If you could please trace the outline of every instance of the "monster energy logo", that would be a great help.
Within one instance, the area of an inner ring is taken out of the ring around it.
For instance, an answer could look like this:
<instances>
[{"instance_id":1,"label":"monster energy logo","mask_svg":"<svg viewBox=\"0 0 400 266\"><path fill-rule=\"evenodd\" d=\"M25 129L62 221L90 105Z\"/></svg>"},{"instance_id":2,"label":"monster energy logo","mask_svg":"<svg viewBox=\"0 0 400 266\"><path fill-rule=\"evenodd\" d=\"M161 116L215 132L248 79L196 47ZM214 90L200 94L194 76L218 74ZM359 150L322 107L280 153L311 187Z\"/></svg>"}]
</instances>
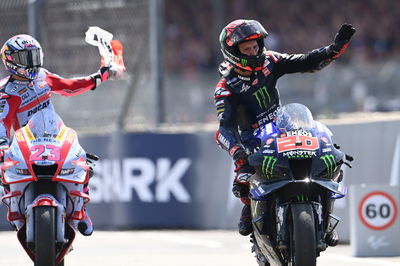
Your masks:
<instances>
[{"instance_id":1,"label":"monster energy logo","mask_svg":"<svg viewBox=\"0 0 400 266\"><path fill-rule=\"evenodd\" d=\"M265 108L269 107L266 105L271 101L270 96L267 90L267 88L268 87L264 86L258 90L254 93L253 94L256 98L258 103L261 108Z\"/></svg>"},{"instance_id":2,"label":"monster energy logo","mask_svg":"<svg viewBox=\"0 0 400 266\"><path fill-rule=\"evenodd\" d=\"M274 167L277 161L278 160L274 157L270 156L264 156L264 158L262 166L262 171L267 177L268 178L272 176Z\"/></svg>"},{"instance_id":3,"label":"monster energy logo","mask_svg":"<svg viewBox=\"0 0 400 266\"><path fill-rule=\"evenodd\" d=\"M327 168L327 171L330 176L333 172L336 165L336 162L333 155L331 154L329 155L325 155L320 158L324 161L324 162Z\"/></svg>"},{"instance_id":4,"label":"monster energy logo","mask_svg":"<svg viewBox=\"0 0 400 266\"><path fill-rule=\"evenodd\" d=\"M308 201L308 196L300 194L296 196L298 197L297 198L298 202L303 202Z\"/></svg>"},{"instance_id":5,"label":"monster energy logo","mask_svg":"<svg viewBox=\"0 0 400 266\"><path fill-rule=\"evenodd\" d=\"M245 59L241 59L241 65L244 67L246 67L247 63L247 60Z\"/></svg>"}]
</instances>

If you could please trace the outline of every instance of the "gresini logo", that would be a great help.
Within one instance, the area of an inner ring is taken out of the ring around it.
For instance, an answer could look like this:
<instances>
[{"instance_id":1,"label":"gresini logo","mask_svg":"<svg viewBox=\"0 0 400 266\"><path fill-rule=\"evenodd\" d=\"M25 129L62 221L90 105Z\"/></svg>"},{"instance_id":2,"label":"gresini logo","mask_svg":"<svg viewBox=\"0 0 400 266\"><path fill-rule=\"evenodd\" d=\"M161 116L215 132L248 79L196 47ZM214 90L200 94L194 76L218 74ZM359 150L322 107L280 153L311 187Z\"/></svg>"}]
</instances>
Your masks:
<instances>
[{"instance_id":1,"label":"gresini logo","mask_svg":"<svg viewBox=\"0 0 400 266\"><path fill-rule=\"evenodd\" d=\"M191 163L190 158L180 158L173 164L169 158L159 158L154 162L147 158L124 158L126 159L103 160L98 162L95 169L95 176L90 180L91 190L90 195L93 202L129 202L134 200L133 195L136 194L138 199L143 202L169 202L173 196L176 201L186 203L191 201L191 196L181 181L187 172Z\"/></svg>"},{"instance_id":2,"label":"gresini logo","mask_svg":"<svg viewBox=\"0 0 400 266\"><path fill-rule=\"evenodd\" d=\"M330 176L333 172L336 165L336 162L334 157L331 153L330 155L325 155L321 157L320 157L324 162L327 168L327 171Z\"/></svg>"},{"instance_id":3,"label":"gresini logo","mask_svg":"<svg viewBox=\"0 0 400 266\"><path fill-rule=\"evenodd\" d=\"M267 177L268 178L272 177L273 171L274 168L277 161L277 158L276 158L272 156L264 156L264 158L262 166L262 171Z\"/></svg>"},{"instance_id":4,"label":"gresini logo","mask_svg":"<svg viewBox=\"0 0 400 266\"><path fill-rule=\"evenodd\" d=\"M268 103L271 101L270 96L267 90L267 88L268 87L264 86L258 90L254 93L253 94L256 98L258 103L261 108L268 108Z\"/></svg>"}]
</instances>

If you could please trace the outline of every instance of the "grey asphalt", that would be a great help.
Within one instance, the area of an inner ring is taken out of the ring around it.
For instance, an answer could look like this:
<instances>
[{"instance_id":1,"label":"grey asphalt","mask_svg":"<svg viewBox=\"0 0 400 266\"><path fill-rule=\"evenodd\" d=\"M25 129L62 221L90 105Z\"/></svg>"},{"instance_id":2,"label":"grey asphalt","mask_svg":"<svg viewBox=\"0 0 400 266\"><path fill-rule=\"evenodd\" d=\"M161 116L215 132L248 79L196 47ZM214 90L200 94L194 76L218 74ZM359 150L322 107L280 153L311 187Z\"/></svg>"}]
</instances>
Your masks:
<instances>
[{"instance_id":1,"label":"grey asphalt","mask_svg":"<svg viewBox=\"0 0 400 266\"><path fill-rule=\"evenodd\" d=\"M97 231L90 237L77 236L73 245L74 249L66 258L65 266L115 266L211 266L257 266L256 261L250 251L250 244L247 237L243 237L233 231L187 231L164 230L160 231ZM376 265L389 266L400 265L400 257L383 257L357 258L351 256L351 247L347 245L339 245L324 252L318 260L318 265L323 266L371 266ZM0 266L24 266L33 264L23 250L18 241L14 232L0 232Z\"/></svg>"}]
</instances>

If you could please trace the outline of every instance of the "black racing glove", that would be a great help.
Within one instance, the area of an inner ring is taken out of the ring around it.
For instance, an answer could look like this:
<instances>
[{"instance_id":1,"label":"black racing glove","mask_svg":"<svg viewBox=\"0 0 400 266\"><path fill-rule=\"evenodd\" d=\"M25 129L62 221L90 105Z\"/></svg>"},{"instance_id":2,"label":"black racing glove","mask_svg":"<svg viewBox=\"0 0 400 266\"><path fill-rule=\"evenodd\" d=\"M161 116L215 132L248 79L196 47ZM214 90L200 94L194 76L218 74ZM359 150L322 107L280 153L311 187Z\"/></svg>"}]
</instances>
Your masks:
<instances>
[{"instance_id":1,"label":"black racing glove","mask_svg":"<svg viewBox=\"0 0 400 266\"><path fill-rule=\"evenodd\" d=\"M249 184L250 178L254 173L255 175L255 168L247 163L245 165L241 167L237 172L236 170L236 175L234 180L233 183L232 191L235 197L242 198L248 197L249 193Z\"/></svg>"},{"instance_id":2,"label":"black racing glove","mask_svg":"<svg viewBox=\"0 0 400 266\"><path fill-rule=\"evenodd\" d=\"M249 193L249 180L251 176L255 173L255 169L249 164L247 159L248 155L242 146L235 146L230 149L230 153L234 161L235 166L236 166L235 170L236 174L233 184L232 192L236 197L240 198L247 197Z\"/></svg>"},{"instance_id":3,"label":"black racing glove","mask_svg":"<svg viewBox=\"0 0 400 266\"><path fill-rule=\"evenodd\" d=\"M110 76L110 66L104 66L100 68L98 72L90 76L93 78L93 79L95 83L95 87L94 87L90 90L95 90L100 84L108 80Z\"/></svg>"},{"instance_id":4,"label":"black racing glove","mask_svg":"<svg viewBox=\"0 0 400 266\"><path fill-rule=\"evenodd\" d=\"M341 26L341 27L338 32L335 36L334 41L334 43L329 46L327 51L333 60L334 59L338 58L346 49L349 44L350 40L355 32L356 32L356 29L350 24L346 24L346 23Z\"/></svg>"}]
</instances>

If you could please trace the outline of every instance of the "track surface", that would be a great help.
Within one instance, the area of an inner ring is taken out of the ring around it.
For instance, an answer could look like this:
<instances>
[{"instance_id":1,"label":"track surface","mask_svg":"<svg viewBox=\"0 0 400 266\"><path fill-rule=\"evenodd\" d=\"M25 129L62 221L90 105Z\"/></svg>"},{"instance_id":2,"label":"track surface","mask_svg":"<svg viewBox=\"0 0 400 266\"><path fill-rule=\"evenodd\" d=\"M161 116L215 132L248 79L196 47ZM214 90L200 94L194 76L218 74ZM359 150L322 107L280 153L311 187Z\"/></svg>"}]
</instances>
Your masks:
<instances>
[{"instance_id":1,"label":"track surface","mask_svg":"<svg viewBox=\"0 0 400 266\"><path fill-rule=\"evenodd\" d=\"M90 237L77 236L73 245L75 250L67 255L65 266L131 266L249 266L257 265L253 256L250 252L250 244L246 238L233 231L167 231L122 231L117 232L107 231L97 231ZM334 248L328 248L317 261L319 266L344 266L348 265L355 266L371 266L376 265L389 266L400 265L400 257L370 258L357 258L351 257L351 250L349 245L340 245ZM0 232L0 266L24 266L33 264L20 246L14 232Z\"/></svg>"}]
</instances>

